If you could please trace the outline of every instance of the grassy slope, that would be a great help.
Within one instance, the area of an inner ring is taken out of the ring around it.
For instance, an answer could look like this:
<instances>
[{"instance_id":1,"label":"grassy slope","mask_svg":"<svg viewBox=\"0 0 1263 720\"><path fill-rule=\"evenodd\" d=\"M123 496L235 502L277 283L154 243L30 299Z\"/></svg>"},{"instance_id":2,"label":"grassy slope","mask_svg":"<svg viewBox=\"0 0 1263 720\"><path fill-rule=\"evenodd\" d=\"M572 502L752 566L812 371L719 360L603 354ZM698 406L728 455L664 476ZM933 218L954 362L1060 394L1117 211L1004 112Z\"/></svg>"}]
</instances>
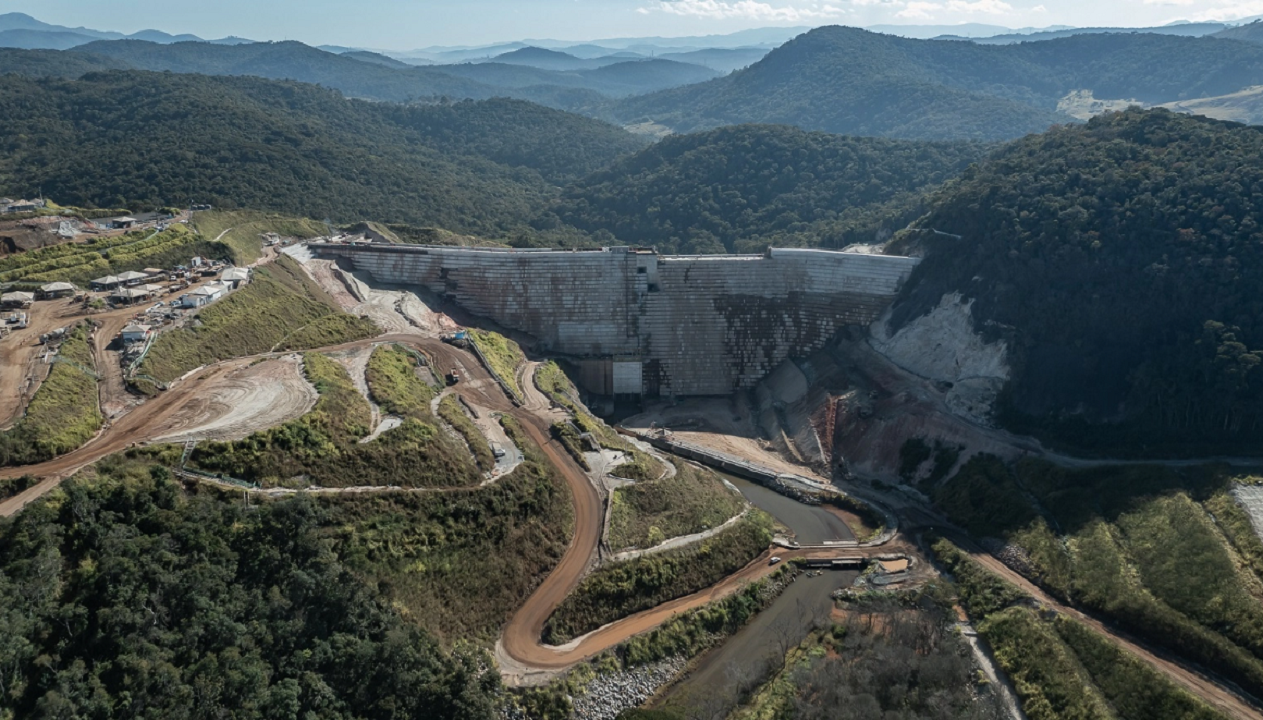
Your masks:
<instances>
[{"instance_id":1,"label":"grassy slope","mask_svg":"<svg viewBox=\"0 0 1263 720\"><path fill-rule=\"evenodd\" d=\"M15 281L36 284L64 280L84 287L91 279L130 270L141 270L147 267L169 267L179 264L187 264L194 255L228 260L233 254L227 245L208 240L183 225L175 224L157 235L151 230L139 230L110 238L94 238L82 243L66 243L0 258L0 282Z\"/></svg>"},{"instance_id":2,"label":"grassy slope","mask_svg":"<svg viewBox=\"0 0 1263 720\"><path fill-rule=\"evenodd\" d=\"M469 335L490 364L493 372L521 398L521 390L517 383L517 368L525 361L525 357L517 343L495 332L471 329Z\"/></svg>"},{"instance_id":3,"label":"grassy slope","mask_svg":"<svg viewBox=\"0 0 1263 720\"><path fill-rule=\"evenodd\" d=\"M771 542L771 517L757 511L736 525L701 543L637 559L604 566L589 575L549 618L544 630L544 639L551 644L559 644L618 619L705 588L738 570L764 551Z\"/></svg>"},{"instance_id":4,"label":"grassy slope","mask_svg":"<svg viewBox=\"0 0 1263 720\"><path fill-rule=\"evenodd\" d=\"M551 361L539 367L535 376L535 381L540 390L568 409L574 418L574 423L581 432L591 433L603 448L624 452L630 458L613 471L619 476L638 481L655 480L663 475L665 469L656 458L640 450L610 427L588 413L574 400L579 394L558 364ZM586 462L582 456L582 446L573 430L564 424L554 428L554 432L580 464L586 468Z\"/></svg>"},{"instance_id":5,"label":"grassy slope","mask_svg":"<svg viewBox=\"0 0 1263 720\"><path fill-rule=\"evenodd\" d=\"M296 261L284 256L268 266L256 268L249 284L201 310L198 314L199 324L163 333L154 344L139 371L165 381L170 381L197 367L233 357L247 356L277 349L304 349L340 343L373 336L379 331L370 321L341 313L328 295L309 279Z\"/></svg>"},{"instance_id":6,"label":"grassy slope","mask_svg":"<svg viewBox=\"0 0 1263 720\"><path fill-rule=\"evenodd\" d=\"M1239 511L1234 514L1222 490L1232 479L1207 468L1175 469L1137 466L1070 471L1030 461L1009 468L988 457L973 461L942 488L938 496L951 517L975 532L1001 536L1026 550L1031 560L1033 576L1055 596L1106 615L1129 632L1212 669L1255 693L1263 690L1263 612L1257 599L1263 596L1263 584L1253 566L1263 557L1263 547L1243 526ZM1050 518L1040 518L1025 499L1027 492L1038 500ZM1225 512L1212 518L1198 498Z\"/></svg>"},{"instance_id":7,"label":"grassy slope","mask_svg":"<svg viewBox=\"0 0 1263 720\"><path fill-rule=\"evenodd\" d=\"M219 241L231 248L235 264L248 265L262 257L262 234L272 232L285 237L310 238L323 235L327 232L324 225L313 220L255 211L209 211L195 213L192 222L193 227L206 238Z\"/></svg>"},{"instance_id":8,"label":"grassy slope","mask_svg":"<svg viewBox=\"0 0 1263 720\"><path fill-rule=\"evenodd\" d=\"M360 574L385 586L407 616L449 644L467 637L490 644L511 612L522 602L562 556L574 525L571 504L565 485L527 437L508 419L505 427L527 458L513 473L484 488L445 494L413 493L348 497L324 496L319 500L332 517L326 531L337 543L339 556Z\"/></svg>"},{"instance_id":9,"label":"grassy slope","mask_svg":"<svg viewBox=\"0 0 1263 720\"><path fill-rule=\"evenodd\" d=\"M468 415L455 395L447 395L439 404L439 413L443 420L450 424L464 439L478 466L484 472L491 470L495 464L495 458L487 440Z\"/></svg>"},{"instance_id":10,"label":"grassy slope","mask_svg":"<svg viewBox=\"0 0 1263 720\"><path fill-rule=\"evenodd\" d=\"M342 366L322 355L309 352L304 361L305 374L321 395L310 413L282 425L233 442L201 444L196 448L190 460L200 468L270 485L284 484L298 476L298 486L313 484L331 487L363 485L396 485L418 487L475 485L480 476L465 454L441 438L441 430L433 424L408 417L402 425L365 444L357 442L370 432L371 411Z\"/></svg>"},{"instance_id":11,"label":"grassy slope","mask_svg":"<svg viewBox=\"0 0 1263 720\"><path fill-rule=\"evenodd\" d=\"M104 420L99 410L96 380L74 366L64 363L56 363L29 403L25 416L8 430L0 433L0 466L40 462L77 448L93 436ZM80 325L60 347L60 356L90 370L95 370L85 327Z\"/></svg>"},{"instance_id":12,"label":"grassy slope","mask_svg":"<svg viewBox=\"0 0 1263 720\"><path fill-rule=\"evenodd\" d=\"M1097 632L1063 615L1048 621L1025 605L1027 595L981 566L944 539L934 544L934 553L954 576L961 598L984 638L991 644L998 662L1013 681L1030 720L1065 718L1119 718L1123 720L1148 720L1159 717L1187 720L1218 720L1221 715Z\"/></svg>"},{"instance_id":13,"label":"grassy slope","mask_svg":"<svg viewBox=\"0 0 1263 720\"><path fill-rule=\"evenodd\" d=\"M367 366L366 373L367 384L374 400L386 413L421 419L433 418L429 406L436 392L417 375L418 361L412 354L398 346L383 346L374 349Z\"/></svg>"},{"instance_id":14,"label":"grassy slope","mask_svg":"<svg viewBox=\"0 0 1263 720\"><path fill-rule=\"evenodd\" d=\"M670 538L700 532L720 525L743 510L744 503L740 496L729 489L714 473L683 462L676 462L677 472L673 477L639 483L616 489L613 494L609 533L609 545L616 550L635 547L650 547Z\"/></svg>"}]
</instances>

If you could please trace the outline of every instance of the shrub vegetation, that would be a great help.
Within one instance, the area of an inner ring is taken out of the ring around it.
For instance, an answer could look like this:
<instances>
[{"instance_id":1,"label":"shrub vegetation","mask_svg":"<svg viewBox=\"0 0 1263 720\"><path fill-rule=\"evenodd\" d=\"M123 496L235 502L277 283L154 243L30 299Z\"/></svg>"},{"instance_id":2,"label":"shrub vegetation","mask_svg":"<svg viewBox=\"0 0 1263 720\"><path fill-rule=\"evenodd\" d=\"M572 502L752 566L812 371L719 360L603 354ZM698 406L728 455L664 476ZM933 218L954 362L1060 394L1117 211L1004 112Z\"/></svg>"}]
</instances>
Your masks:
<instances>
[{"instance_id":1,"label":"shrub vegetation","mask_svg":"<svg viewBox=\"0 0 1263 720\"><path fill-rule=\"evenodd\" d=\"M329 513L323 532L336 543L338 556L359 574L383 588L408 617L450 646L468 638L490 646L504 623L559 560L568 545L573 525L573 509L567 488L540 452L510 418L502 424L526 459L512 472L487 487L440 493L397 493L345 496L320 496L317 502Z\"/></svg>"},{"instance_id":2,"label":"shrub vegetation","mask_svg":"<svg viewBox=\"0 0 1263 720\"><path fill-rule=\"evenodd\" d=\"M627 458L612 471L619 476L638 481L651 481L662 477L665 471L660 462L651 455L641 450L606 424L593 416L577 401L578 393L559 365L554 360L539 366L536 372L535 381L540 390L568 410L579 433L590 433L601 447L622 452ZM577 432L566 423L559 423L553 427L554 434L567 448L582 467L588 468Z\"/></svg>"},{"instance_id":3,"label":"shrub vegetation","mask_svg":"<svg viewBox=\"0 0 1263 720\"><path fill-rule=\"evenodd\" d=\"M438 408L440 417L450 425L463 438L479 469L488 473L495 466L496 461L489 442L467 413L456 395L448 395L440 401Z\"/></svg>"},{"instance_id":4,"label":"shrub vegetation","mask_svg":"<svg viewBox=\"0 0 1263 720\"><path fill-rule=\"evenodd\" d=\"M745 504L740 494L729 489L715 473L677 460L673 476L617 488L613 493L608 536L609 546L615 550L650 547L670 538L696 533L719 526L742 511Z\"/></svg>"},{"instance_id":5,"label":"shrub vegetation","mask_svg":"<svg viewBox=\"0 0 1263 720\"><path fill-rule=\"evenodd\" d=\"M608 623L708 587L743 567L765 550L771 542L771 517L754 510L747 518L713 537L694 545L604 566L589 575L557 609L549 619L544 630L544 640L551 644L560 644Z\"/></svg>"}]
</instances>

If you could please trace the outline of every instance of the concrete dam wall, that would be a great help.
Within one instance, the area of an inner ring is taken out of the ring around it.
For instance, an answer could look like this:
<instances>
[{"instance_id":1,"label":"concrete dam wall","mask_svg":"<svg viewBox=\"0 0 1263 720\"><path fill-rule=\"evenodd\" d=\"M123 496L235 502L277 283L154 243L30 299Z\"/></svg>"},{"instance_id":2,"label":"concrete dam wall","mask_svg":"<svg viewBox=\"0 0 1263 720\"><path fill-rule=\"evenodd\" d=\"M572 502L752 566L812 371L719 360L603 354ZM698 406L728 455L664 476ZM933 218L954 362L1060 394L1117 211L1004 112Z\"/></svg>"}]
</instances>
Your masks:
<instances>
[{"instance_id":1,"label":"concrete dam wall","mask_svg":"<svg viewBox=\"0 0 1263 720\"><path fill-rule=\"evenodd\" d=\"M890 303L918 260L913 258L801 249L772 249L762 255L664 256L650 250L621 247L575 251L419 246L355 243L310 245L319 257L343 259L381 283L421 286L468 311L537 338L542 349L578 359L582 384L595 393L655 396L721 395L754 385L786 358L818 351L842 326L871 324Z\"/></svg>"}]
</instances>

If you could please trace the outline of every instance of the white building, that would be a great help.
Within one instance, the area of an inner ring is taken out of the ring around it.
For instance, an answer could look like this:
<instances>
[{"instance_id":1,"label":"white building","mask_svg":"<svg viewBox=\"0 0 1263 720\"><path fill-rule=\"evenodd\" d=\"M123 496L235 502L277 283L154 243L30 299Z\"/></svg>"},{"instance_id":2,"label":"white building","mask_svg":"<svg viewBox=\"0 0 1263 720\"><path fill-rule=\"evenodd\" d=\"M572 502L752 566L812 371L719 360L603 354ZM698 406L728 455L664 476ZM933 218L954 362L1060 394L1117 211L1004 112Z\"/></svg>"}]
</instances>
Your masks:
<instances>
[{"instance_id":1,"label":"white building","mask_svg":"<svg viewBox=\"0 0 1263 720\"><path fill-rule=\"evenodd\" d=\"M192 291L186 295L182 296L181 303L183 307L195 308L204 306L216 300L226 293L227 289L224 285L217 283L210 283Z\"/></svg>"},{"instance_id":2,"label":"white building","mask_svg":"<svg viewBox=\"0 0 1263 720\"><path fill-rule=\"evenodd\" d=\"M121 336L124 344L128 344L145 341L148 337L152 330L149 326L141 324L132 324L125 327L122 331Z\"/></svg>"},{"instance_id":3,"label":"white building","mask_svg":"<svg viewBox=\"0 0 1263 720\"><path fill-rule=\"evenodd\" d=\"M223 271L220 278L223 283L229 286L233 289L236 289L249 280L249 270L246 268L231 267Z\"/></svg>"}]
</instances>

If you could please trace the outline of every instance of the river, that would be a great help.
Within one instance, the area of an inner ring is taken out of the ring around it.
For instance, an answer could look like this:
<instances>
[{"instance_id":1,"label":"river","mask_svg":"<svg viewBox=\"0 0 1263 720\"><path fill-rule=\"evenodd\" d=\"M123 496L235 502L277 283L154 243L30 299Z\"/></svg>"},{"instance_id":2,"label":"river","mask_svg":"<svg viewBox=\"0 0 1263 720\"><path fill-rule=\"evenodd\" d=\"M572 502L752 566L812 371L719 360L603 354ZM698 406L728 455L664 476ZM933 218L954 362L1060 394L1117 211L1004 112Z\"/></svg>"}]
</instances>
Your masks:
<instances>
[{"instance_id":1,"label":"river","mask_svg":"<svg viewBox=\"0 0 1263 720\"><path fill-rule=\"evenodd\" d=\"M853 571L829 571L812 578L802 573L772 604L721 646L708 652L686 678L670 690L656 706L677 712L689 719L725 718L742 699L742 695L764 681L770 669L777 668L787 650L800 644L816 621L826 622L833 605L831 594L834 590L851 585L859 574ZM821 507L806 505L747 480L723 474L751 503L770 514L795 533L800 544L819 544L826 541L854 539L854 535L841 519Z\"/></svg>"},{"instance_id":2,"label":"river","mask_svg":"<svg viewBox=\"0 0 1263 720\"><path fill-rule=\"evenodd\" d=\"M798 542L803 545L818 545L828 541L856 539L854 534L841 518L822 507L807 505L748 480L721 473L720 474L729 482L738 488L749 502L773 516L794 533Z\"/></svg>"}]
</instances>

